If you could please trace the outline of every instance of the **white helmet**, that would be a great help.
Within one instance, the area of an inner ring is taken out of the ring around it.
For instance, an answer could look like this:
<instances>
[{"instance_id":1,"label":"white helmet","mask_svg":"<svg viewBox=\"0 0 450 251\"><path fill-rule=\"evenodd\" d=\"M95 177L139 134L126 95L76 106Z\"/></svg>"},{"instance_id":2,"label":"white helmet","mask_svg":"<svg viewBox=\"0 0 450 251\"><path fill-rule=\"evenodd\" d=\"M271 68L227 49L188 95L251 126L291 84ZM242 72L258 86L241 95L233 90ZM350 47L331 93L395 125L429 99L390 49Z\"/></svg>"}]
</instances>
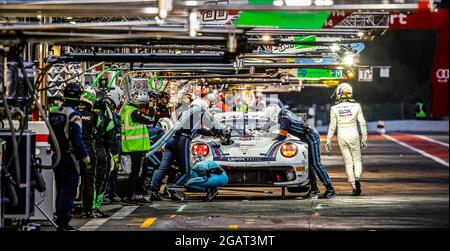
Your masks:
<instances>
[{"instance_id":1,"label":"white helmet","mask_svg":"<svg viewBox=\"0 0 450 251\"><path fill-rule=\"evenodd\" d=\"M164 118L160 118L158 121L160 124L162 129L166 132L170 131L174 126L174 124L172 120L166 117L162 117Z\"/></svg>"},{"instance_id":2,"label":"white helmet","mask_svg":"<svg viewBox=\"0 0 450 251\"><path fill-rule=\"evenodd\" d=\"M199 99L194 99L196 100L192 101L191 105L195 106L194 105L200 106L203 109L208 111L209 110L209 106L207 102L205 100Z\"/></svg>"},{"instance_id":3,"label":"white helmet","mask_svg":"<svg viewBox=\"0 0 450 251\"><path fill-rule=\"evenodd\" d=\"M278 118L280 111L281 113L281 108L277 105L271 104L264 109L264 113L265 117L271 121L271 122L278 123Z\"/></svg>"},{"instance_id":4,"label":"white helmet","mask_svg":"<svg viewBox=\"0 0 450 251\"><path fill-rule=\"evenodd\" d=\"M133 96L130 102L135 105L140 106L144 106L149 103L149 97L147 91L137 91Z\"/></svg>"},{"instance_id":5,"label":"white helmet","mask_svg":"<svg viewBox=\"0 0 450 251\"><path fill-rule=\"evenodd\" d=\"M96 92L96 90L91 86L85 86L83 91L80 97L80 102L84 102L90 104L93 108L97 97Z\"/></svg>"},{"instance_id":6,"label":"white helmet","mask_svg":"<svg viewBox=\"0 0 450 251\"><path fill-rule=\"evenodd\" d=\"M353 98L352 91L352 86L347 83L342 83L338 85L336 89L336 99L338 100L345 99L349 99Z\"/></svg>"},{"instance_id":7,"label":"white helmet","mask_svg":"<svg viewBox=\"0 0 450 251\"><path fill-rule=\"evenodd\" d=\"M113 84L113 89L109 90L108 94L107 95L110 100L111 100L115 107L119 107L119 106L122 102L124 97L124 93L118 86L114 85Z\"/></svg>"}]
</instances>

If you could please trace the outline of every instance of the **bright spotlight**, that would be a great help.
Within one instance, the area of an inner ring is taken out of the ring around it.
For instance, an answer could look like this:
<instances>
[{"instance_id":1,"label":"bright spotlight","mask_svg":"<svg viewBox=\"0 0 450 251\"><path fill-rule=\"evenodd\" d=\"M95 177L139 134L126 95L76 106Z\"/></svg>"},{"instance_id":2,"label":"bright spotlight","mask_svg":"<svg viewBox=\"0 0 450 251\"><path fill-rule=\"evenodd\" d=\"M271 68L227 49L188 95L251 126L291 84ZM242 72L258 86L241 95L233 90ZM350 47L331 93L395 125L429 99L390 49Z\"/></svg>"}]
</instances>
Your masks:
<instances>
[{"instance_id":1,"label":"bright spotlight","mask_svg":"<svg viewBox=\"0 0 450 251\"><path fill-rule=\"evenodd\" d=\"M316 0L315 3L316 6L330 6L334 4L334 1L332 0Z\"/></svg>"},{"instance_id":2,"label":"bright spotlight","mask_svg":"<svg viewBox=\"0 0 450 251\"><path fill-rule=\"evenodd\" d=\"M312 4L312 0L285 0L286 5L289 6L310 6Z\"/></svg>"},{"instance_id":3,"label":"bright spotlight","mask_svg":"<svg viewBox=\"0 0 450 251\"><path fill-rule=\"evenodd\" d=\"M353 65L354 63L354 61L353 56L349 55L348 55L344 57L342 61L343 64L346 65Z\"/></svg>"},{"instance_id":4,"label":"bright spotlight","mask_svg":"<svg viewBox=\"0 0 450 251\"><path fill-rule=\"evenodd\" d=\"M271 36L269 35L263 35L262 37L261 35L261 40L265 42L267 42L271 40Z\"/></svg>"},{"instance_id":5,"label":"bright spotlight","mask_svg":"<svg viewBox=\"0 0 450 251\"><path fill-rule=\"evenodd\" d=\"M284 2L283 0L274 0L273 3L274 6L283 6Z\"/></svg>"},{"instance_id":6,"label":"bright spotlight","mask_svg":"<svg viewBox=\"0 0 450 251\"><path fill-rule=\"evenodd\" d=\"M357 33L358 38L359 37L363 37L364 35L364 33L360 31Z\"/></svg>"},{"instance_id":7,"label":"bright spotlight","mask_svg":"<svg viewBox=\"0 0 450 251\"><path fill-rule=\"evenodd\" d=\"M143 8L143 13L148 14L158 14L159 10L158 8L152 7L147 7Z\"/></svg>"}]
</instances>

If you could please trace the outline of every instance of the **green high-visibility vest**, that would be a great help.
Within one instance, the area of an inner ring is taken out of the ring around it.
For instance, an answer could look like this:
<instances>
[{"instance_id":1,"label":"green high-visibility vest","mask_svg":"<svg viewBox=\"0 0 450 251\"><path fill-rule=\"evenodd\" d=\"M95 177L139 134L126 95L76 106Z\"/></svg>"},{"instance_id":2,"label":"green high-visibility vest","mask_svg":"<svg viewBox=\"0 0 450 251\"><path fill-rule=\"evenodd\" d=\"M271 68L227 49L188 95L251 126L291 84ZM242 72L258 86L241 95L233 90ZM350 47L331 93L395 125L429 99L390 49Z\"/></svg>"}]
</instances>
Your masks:
<instances>
[{"instance_id":1,"label":"green high-visibility vest","mask_svg":"<svg viewBox=\"0 0 450 251\"><path fill-rule=\"evenodd\" d=\"M416 118L425 118L426 116L426 114L424 110L423 109L423 103L418 102L416 105L417 106L419 106L419 112L416 112Z\"/></svg>"},{"instance_id":2,"label":"green high-visibility vest","mask_svg":"<svg viewBox=\"0 0 450 251\"><path fill-rule=\"evenodd\" d=\"M130 105L126 105L123 110L121 115L122 133L121 138L122 136L122 152L128 153L127 152L150 151L150 141L147 127L143 124L138 122L133 122L131 115L134 111L139 111L139 109L135 107Z\"/></svg>"}]
</instances>

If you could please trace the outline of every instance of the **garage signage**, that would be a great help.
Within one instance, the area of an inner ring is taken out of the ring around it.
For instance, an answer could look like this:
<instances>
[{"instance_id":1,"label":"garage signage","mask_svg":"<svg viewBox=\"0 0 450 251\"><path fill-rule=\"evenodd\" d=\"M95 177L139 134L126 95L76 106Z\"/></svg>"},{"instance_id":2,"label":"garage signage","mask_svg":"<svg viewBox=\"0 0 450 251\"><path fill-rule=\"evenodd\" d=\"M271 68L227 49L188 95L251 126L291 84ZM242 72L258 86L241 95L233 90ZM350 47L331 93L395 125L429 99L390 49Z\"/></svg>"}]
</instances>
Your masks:
<instances>
[{"instance_id":1,"label":"garage signage","mask_svg":"<svg viewBox=\"0 0 450 251\"><path fill-rule=\"evenodd\" d=\"M297 72L297 77L301 79L340 79L344 76L342 70L334 69L328 69L308 68L299 68Z\"/></svg>"},{"instance_id":2,"label":"garage signage","mask_svg":"<svg viewBox=\"0 0 450 251\"><path fill-rule=\"evenodd\" d=\"M359 69L358 77L358 81L363 82L372 82L373 80L373 68L371 67L372 68L363 69Z\"/></svg>"}]
</instances>

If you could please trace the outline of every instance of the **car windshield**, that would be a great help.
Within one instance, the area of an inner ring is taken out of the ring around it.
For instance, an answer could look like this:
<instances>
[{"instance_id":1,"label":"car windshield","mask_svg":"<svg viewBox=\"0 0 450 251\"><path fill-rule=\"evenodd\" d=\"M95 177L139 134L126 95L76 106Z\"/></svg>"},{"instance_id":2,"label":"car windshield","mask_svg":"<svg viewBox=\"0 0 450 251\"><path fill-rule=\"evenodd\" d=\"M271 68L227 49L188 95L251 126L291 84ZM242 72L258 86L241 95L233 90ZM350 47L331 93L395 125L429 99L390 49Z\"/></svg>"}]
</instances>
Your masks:
<instances>
[{"instance_id":1,"label":"car windshield","mask_svg":"<svg viewBox=\"0 0 450 251\"><path fill-rule=\"evenodd\" d=\"M242 118L226 119L221 121L221 122L225 128L231 128L231 137L273 137L277 134L279 126L270 122L269 120L260 118L251 118L247 119Z\"/></svg>"}]
</instances>

